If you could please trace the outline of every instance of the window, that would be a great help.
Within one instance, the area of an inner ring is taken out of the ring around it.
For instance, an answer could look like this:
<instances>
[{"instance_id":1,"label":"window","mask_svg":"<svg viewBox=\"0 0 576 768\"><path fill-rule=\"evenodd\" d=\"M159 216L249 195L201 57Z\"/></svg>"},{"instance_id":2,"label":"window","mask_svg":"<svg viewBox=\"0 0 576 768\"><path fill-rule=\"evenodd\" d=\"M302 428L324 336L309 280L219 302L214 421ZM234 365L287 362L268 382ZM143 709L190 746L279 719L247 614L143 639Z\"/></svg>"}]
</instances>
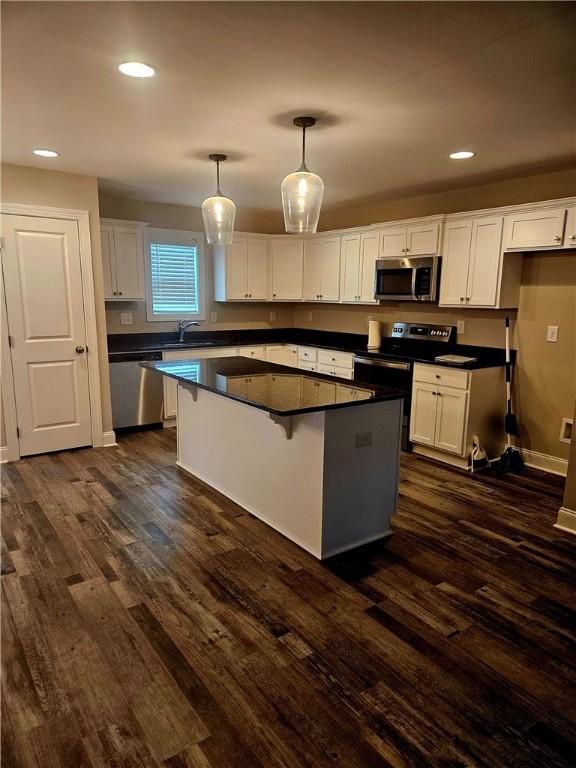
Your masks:
<instances>
[{"instance_id":1,"label":"window","mask_svg":"<svg viewBox=\"0 0 576 768\"><path fill-rule=\"evenodd\" d=\"M204 275L204 260L203 233L158 229L145 229L147 288L147 319L156 321L161 320L173 321L183 319L204 319L204 300L205 296Z\"/></svg>"}]
</instances>

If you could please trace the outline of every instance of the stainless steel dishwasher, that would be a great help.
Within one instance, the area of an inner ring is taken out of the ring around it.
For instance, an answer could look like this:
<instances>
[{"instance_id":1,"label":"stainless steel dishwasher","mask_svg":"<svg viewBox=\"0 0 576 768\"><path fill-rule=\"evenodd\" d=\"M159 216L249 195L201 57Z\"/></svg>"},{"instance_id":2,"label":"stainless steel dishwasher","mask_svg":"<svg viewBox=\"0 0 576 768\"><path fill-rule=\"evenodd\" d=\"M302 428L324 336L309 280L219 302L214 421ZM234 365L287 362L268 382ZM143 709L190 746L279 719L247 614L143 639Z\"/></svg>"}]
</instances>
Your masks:
<instances>
[{"instance_id":1,"label":"stainless steel dishwasher","mask_svg":"<svg viewBox=\"0 0 576 768\"><path fill-rule=\"evenodd\" d=\"M113 428L132 427L162 423L163 401L163 376L141 367L139 362L148 361L157 361L162 359L162 352L152 352L148 353L114 353L109 355Z\"/></svg>"}]
</instances>

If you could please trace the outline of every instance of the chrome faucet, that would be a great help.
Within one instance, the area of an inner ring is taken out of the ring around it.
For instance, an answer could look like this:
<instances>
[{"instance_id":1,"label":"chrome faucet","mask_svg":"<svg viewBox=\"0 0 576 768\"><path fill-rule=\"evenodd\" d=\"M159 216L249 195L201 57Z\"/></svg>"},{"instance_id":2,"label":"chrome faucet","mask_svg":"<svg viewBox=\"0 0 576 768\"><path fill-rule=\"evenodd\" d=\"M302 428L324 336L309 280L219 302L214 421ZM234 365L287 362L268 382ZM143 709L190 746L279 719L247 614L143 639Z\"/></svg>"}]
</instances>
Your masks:
<instances>
[{"instance_id":1,"label":"chrome faucet","mask_svg":"<svg viewBox=\"0 0 576 768\"><path fill-rule=\"evenodd\" d=\"M178 325L179 333L178 342L180 343L184 341L184 335L186 330L191 326L199 326L199 322L195 321L189 321L181 320Z\"/></svg>"}]
</instances>

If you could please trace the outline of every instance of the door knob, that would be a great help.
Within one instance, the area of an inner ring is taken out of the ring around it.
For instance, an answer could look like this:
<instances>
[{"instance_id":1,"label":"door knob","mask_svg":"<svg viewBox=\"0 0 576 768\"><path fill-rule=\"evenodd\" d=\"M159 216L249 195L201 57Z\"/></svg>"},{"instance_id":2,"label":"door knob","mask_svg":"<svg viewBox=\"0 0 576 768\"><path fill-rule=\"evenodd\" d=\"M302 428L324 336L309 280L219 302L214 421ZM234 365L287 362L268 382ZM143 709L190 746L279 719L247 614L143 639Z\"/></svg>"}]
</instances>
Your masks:
<instances>
[{"instance_id":1,"label":"door knob","mask_svg":"<svg viewBox=\"0 0 576 768\"><path fill-rule=\"evenodd\" d=\"M75 349L76 353L80 354L84 353L85 349L84 346L79 346L81 345L75 347Z\"/></svg>"}]
</instances>

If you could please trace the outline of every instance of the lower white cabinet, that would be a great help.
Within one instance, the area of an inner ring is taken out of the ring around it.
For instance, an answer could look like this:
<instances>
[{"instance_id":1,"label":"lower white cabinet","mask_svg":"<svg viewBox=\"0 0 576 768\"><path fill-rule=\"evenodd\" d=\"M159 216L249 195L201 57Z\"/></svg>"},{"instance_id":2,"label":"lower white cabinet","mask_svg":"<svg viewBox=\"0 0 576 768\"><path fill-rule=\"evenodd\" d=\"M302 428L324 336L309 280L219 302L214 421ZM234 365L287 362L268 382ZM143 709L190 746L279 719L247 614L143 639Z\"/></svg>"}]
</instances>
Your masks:
<instances>
[{"instance_id":1,"label":"lower white cabinet","mask_svg":"<svg viewBox=\"0 0 576 768\"><path fill-rule=\"evenodd\" d=\"M177 360L194 358L199 359L236 356L238 353L238 347L216 347L209 349L198 349L170 350L163 352L163 360ZM164 376L164 401L163 418L165 421L176 417L177 413L177 381Z\"/></svg>"},{"instance_id":2,"label":"lower white cabinet","mask_svg":"<svg viewBox=\"0 0 576 768\"><path fill-rule=\"evenodd\" d=\"M252 346L239 346L238 351L238 355L241 356L265 361L267 359L265 346L261 345L256 345Z\"/></svg>"},{"instance_id":3,"label":"lower white cabinet","mask_svg":"<svg viewBox=\"0 0 576 768\"><path fill-rule=\"evenodd\" d=\"M288 344L283 346L284 352L284 359L283 364L289 366L297 368L298 366L298 353L299 351L298 346L292 344Z\"/></svg>"},{"instance_id":4,"label":"lower white cabinet","mask_svg":"<svg viewBox=\"0 0 576 768\"><path fill-rule=\"evenodd\" d=\"M285 364L285 352L284 345L267 345L265 349L265 361L273 363L283 365Z\"/></svg>"},{"instance_id":5,"label":"lower white cabinet","mask_svg":"<svg viewBox=\"0 0 576 768\"><path fill-rule=\"evenodd\" d=\"M410 439L414 444L414 450L464 467L468 465L474 435L478 436L480 443L492 457L499 455L504 445L503 414L502 404L505 400L504 367L496 367L471 371L424 364L415 364L411 404Z\"/></svg>"}]
</instances>

